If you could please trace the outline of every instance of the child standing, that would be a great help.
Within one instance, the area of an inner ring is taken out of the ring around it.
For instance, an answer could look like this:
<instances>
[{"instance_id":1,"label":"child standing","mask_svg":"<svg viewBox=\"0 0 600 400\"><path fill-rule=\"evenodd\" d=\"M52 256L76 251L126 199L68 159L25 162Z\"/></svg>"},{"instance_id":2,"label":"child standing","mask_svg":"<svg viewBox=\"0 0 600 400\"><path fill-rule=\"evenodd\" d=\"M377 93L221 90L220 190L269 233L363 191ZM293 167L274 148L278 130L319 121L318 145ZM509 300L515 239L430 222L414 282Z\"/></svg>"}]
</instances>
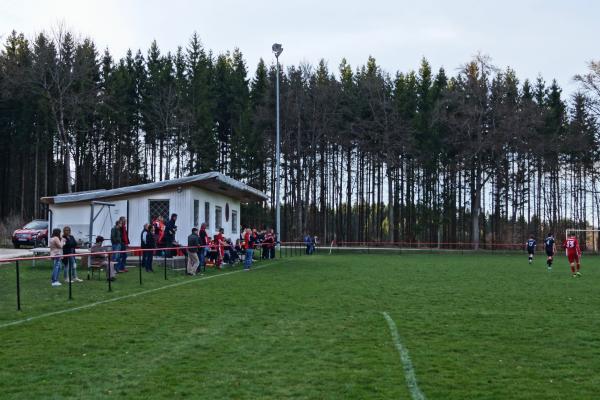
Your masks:
<instances>
[{"instance_id":1,"label":"child standing","mask_svg":"<svg viewBox=\"0 0 600 400\"><path fill-rule=\"evenodd\" d=\"M551 271L552 269L553 258L556 252L556 247L555 240L554 238L553 233L549 233L546 239L545 240L545 249L547 257L547 265L548 271Z\"/></svg>"},{"instance_id":2,"label":"child standing","mask_svg":"<svg viewBox=\"0 0 600 400\"><path fill-rule=\"evenodd\" d=\"M536 246L536 240L535 240L533 235L531 235L526 244L528 255L529 264L533 264L532 263L535 252Z\"/></svg>"}]
</instances>

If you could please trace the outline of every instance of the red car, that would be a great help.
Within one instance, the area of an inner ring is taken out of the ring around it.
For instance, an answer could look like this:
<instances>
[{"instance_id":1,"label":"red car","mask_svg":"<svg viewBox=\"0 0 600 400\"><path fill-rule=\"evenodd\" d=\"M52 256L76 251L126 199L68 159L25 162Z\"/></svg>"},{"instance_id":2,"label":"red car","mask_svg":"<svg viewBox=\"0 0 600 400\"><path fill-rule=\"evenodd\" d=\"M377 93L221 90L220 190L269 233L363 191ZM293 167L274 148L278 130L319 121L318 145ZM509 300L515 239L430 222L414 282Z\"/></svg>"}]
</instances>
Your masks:
<instances>
[{"instance_id":1,"label":"red car","mask_svg":"<svg viewBox=\"0 0 600 400\"><path fill-rule=\"evenodd\" d=\"M12 236L13 246L18 249L21 245L30 245L36 247L46 247L48 242L48 221L44 220L33 220L20 229L15 230Z\"/></svg>"}]
</instances>

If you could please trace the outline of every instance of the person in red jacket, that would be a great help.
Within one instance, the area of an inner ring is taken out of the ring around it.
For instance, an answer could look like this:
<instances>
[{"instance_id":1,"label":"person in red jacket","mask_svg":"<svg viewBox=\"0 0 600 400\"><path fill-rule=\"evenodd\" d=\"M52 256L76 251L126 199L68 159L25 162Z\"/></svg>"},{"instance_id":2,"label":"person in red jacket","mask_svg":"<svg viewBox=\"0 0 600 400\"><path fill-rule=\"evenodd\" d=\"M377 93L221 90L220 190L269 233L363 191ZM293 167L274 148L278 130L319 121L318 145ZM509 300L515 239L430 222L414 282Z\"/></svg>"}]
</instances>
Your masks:
<instances>
[{"instance_id":1,"label":"person in red jacket","mask_svg":"<svg viewBox=\"0 0 600 400\"><path fill-rule=\"evenodd\" d=\"M225 240L223 233L225 231L221 228L218 233L214 238L217 246L217 259L216 266L220 269L222 269L222 265L224 256L224 252Z\"/></svg>"},{"instance_id":2,"label":"person in red jacket","mask_svg":"<svg viewBox=\"0 0 600 400\"><path fill-rule=\"evenodd\" d=\"M274 237L273 230L271 229L266 231L262 245L263 249L262 253L262 257L263 259L267 259L274 258L271 254L271 250L274 246Z\"/></svg>"},{"instance_id":3,"label":"person in red jacket","mask_svg":"<svg viewBox=\"0 0 600 400\"><path fill-rule=\"evenodd\" d=\"M244 271L250 271L251 267L256 238L251 229L247 228L244 234L245 255L244 266Z\"/></svg>"},{"instance_id":4,"label":"person in red jacket","mask_svg":"<svg viewBox=\"0 0 600 400\"><path fill-rule=\"evenodd\" d=\"M157 237L157 243L158 245L162 245L163 241L165 226L164 219L161 215L159 215L153 220L152 225L154 225L155 230L155 234Z\"/></svg>"},{"instance_id":5,"label":"person in red jacket","mask_svg":"<svg viewBox=\"0 0 600 400\"><path fill-rule=\"evenodd\" d=\"M214 240L211 240L208 246L209 249L208 258L209 261L211 266L216 266L218 258L218 248L216 240L212 239Z\"/></svg>"},{"instance_id":6,"label":"person in red jacket","mask_svg":"<svg viewBox=\"0 0 600 400\"><path fill-rule=\"evenodd\" d=\"M571 236L567 238L563 244L563 248L564 247L569 261L573 277L581 277L580 266L581 250L577 239L575 235L571 235Z\"/></svg>"}]
</instances>

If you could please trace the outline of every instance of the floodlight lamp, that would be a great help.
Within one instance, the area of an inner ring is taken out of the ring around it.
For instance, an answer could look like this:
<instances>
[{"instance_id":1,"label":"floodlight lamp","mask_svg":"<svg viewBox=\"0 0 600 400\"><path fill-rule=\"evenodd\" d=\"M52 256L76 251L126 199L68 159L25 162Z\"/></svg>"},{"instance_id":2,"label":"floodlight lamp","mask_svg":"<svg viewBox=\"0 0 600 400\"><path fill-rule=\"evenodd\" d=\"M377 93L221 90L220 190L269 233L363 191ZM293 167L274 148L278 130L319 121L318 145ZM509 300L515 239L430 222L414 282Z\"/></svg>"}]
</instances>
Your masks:
<instances>
[{"instance_id":1,"label":"floodlight lamp","mask_svg":"<svg viewBox=\"0 0 600 400\"><path fill-rule=\"evenodd\" d=\"M272 45L272 50L277 58L278 58L281 53L282 53L283 49L282 45L278 43L276 43Z\"/></svg>"}]
</instances>

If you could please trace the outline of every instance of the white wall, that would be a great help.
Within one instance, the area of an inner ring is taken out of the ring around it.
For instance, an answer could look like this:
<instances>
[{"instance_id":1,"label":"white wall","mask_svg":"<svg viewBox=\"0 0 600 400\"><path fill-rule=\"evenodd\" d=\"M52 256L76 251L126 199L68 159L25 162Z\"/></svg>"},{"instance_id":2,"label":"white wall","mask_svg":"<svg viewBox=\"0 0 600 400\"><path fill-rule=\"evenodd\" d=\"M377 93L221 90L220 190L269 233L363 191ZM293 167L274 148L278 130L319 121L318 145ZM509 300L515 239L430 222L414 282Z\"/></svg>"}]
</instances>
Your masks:
<instances>
[{"instance_id":1,"label":"white wall","mask_svg":"<svg viewBox=\"0 0 600 400\"><path fill-rule=\"evenodd\" d=\"M205 202L210 202L210 220L208 232L211 236L216 234L215 225L215 212L216 206L220 206L222 210L222 224L225 236L234 240L239 236L239 227L241 215L240 210L240 202L235 199L203 189L194 187L184 187L179 194L176 189L165 191L146 193L129 197L129 235L132 246L140 246L140 236L143 224L149 222L149 200L169 199L170 203L169 214L178 213L176 240L182 245L187 245L187 238L194 226L194 200L199 200L199 212L197 229L204 222ZM237 211L237 233L232 233L232 211ZM226 220L225 210L228 203L229 207L229 219Z\"/></svg>"},{"instance_id":2,"label":"white wall","mask_svg":"<svg viewBox=\"0 0 600 400\"><path fill-rule=\"evenodd\" d=\"M239 237L241 213L239 200L228 197L224 195L205 190L200 188L192 187L190 190L190 214L189 216L190 230L193 223L193 200L197 199L200 203L199 208L199 219L198 228L203 222L208 222L208 227L207 231L211 236L217 234L215 223L216 207L220 205L222 212L221 225L224 230L224 234L226 238L231 238L235 243L235 239ZM237 214L236 232L232 232L232 215L234 210ZM205 202L209 202L210 212L209 221L205 221ZM229 219L226 218L226 206L229 205Z\"/></svg>"},{"instance_id":3,"label":"white wall","mask_svg":"<svg viewBox=\"0 0 600 400\"><path fill-rule=\"evenodd\" d=\"M50 205L52 224L52 229L57 228L61 229L65 226L71 226L72 234L78 241L87 242L89 237L89 225L91 213L91 204L54 204ZM99 205L94 205L94 215L98 214L93 227L93 241L97 235L101 235L106 239L110 239L110 232L116 221L121 216L125 216L127 211L127 200L120 200L118 201L107 201L115 205L110 207L110 214L108 206L102 209ZM104 245L111 244L107 240Z\"/></svg>"},{"instance_id":4,"label":"white wall","mask_svg":"<svg viewBox=\"0 0 600 400\"><path fill-rule=\"evenodd\" d=\"M215 214L216 206L220 206L222 210L222 220L221 224L224 230L225 237L235 240L239 236L241 215L239 201L217 193L194 187L185 187L179 192L175 189L153 192L146 192L135 195L128 196L126 200L101 199L102 201L115 204L109 216L106 207L95 221L93 231L94 237L99 234L110 240L110 230L120 216L128 216L128 230L131 246L140 246L140 235L144 224L150 222L149 205L149 200L169 200L169 215L174 213L178 214L176 240L183 245L187 245L187 238L190 233L194 223L194 200L199 200L198 228L205 220L205 201L210 203L210 217L208 233L212 235L216 234L215 225ZM89 233L90 204L70 204L56 205L49 205L53 213L52 219L53 227L62 227L66 225L70 225L76 238L80 236L85 242ZM232 233L232 217L233 211L237 212L237 233ZM229 219L226 218L226 208L229 204ZM99 206L95 206L97 212ZM110 244L109 240L105 244Z\"/></svg>"}]
</instances>

